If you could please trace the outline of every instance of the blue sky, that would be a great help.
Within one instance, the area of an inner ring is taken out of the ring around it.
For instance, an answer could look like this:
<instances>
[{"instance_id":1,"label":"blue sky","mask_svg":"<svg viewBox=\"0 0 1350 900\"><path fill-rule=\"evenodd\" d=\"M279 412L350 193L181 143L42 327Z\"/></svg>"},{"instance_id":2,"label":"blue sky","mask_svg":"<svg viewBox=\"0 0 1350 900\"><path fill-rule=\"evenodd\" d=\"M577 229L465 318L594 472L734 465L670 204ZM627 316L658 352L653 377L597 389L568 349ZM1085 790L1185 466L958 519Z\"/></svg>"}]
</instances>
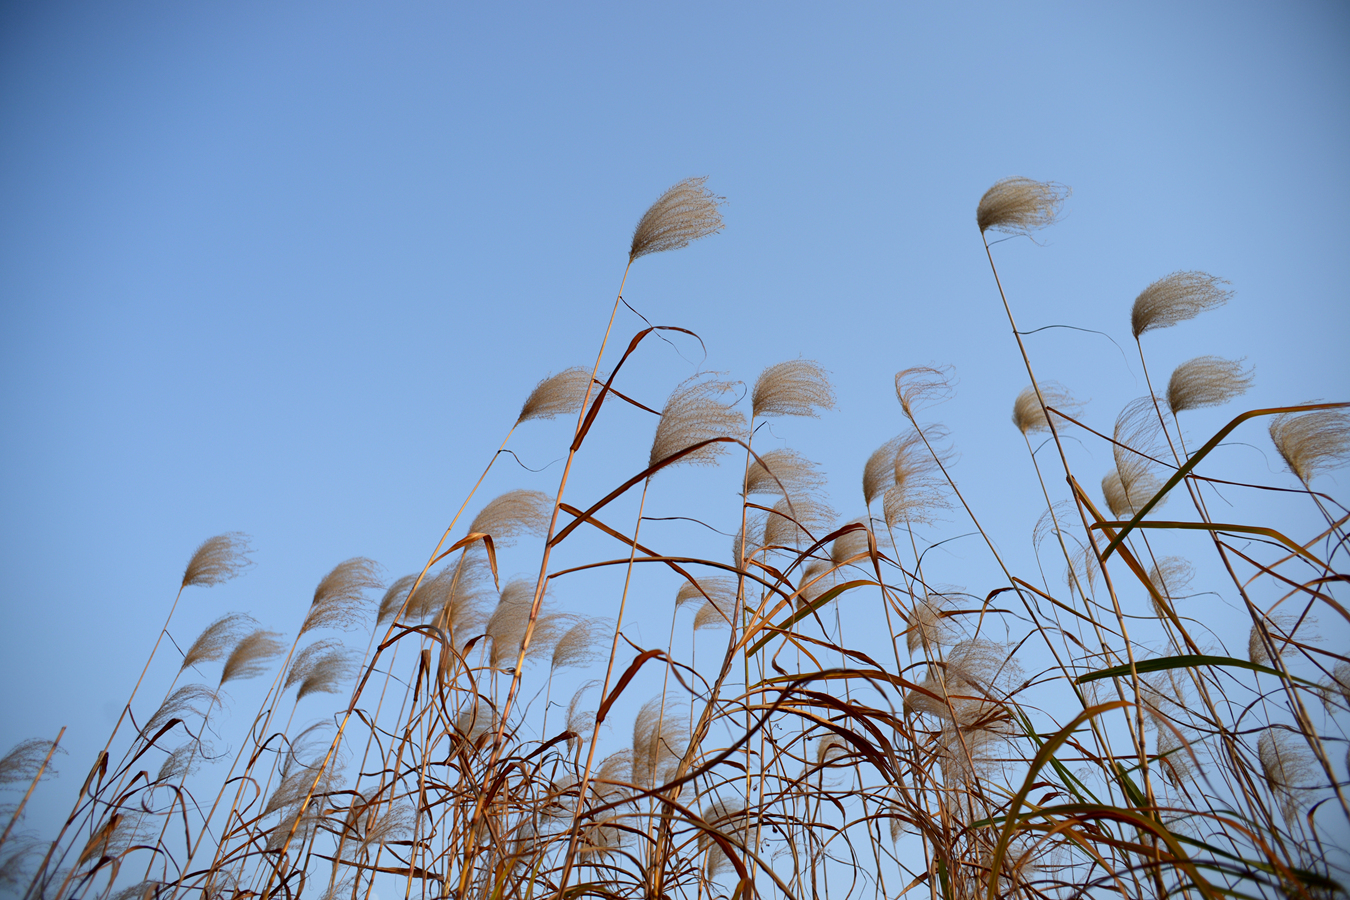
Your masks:
<instances>
[{"instance_id":1,"label":"blue sky","mask_svg":"<svg viewBox=\"0 0 1350 900\"><path fill-rule=\"evenodd\" d=\"M0 630L0 746L69 726L66 789L73 791L137 675L193 547L211 534L238 529L254 536L256 568L230 586L190 592L174 636L189 639L218 613L241 608L292 634L317 579L342 558L372 556L394 576L419 568L535 383L548 372L593 361L637 217L669 184L696 174L726 198L724 234L635 264L624 297L650 321L693 329L703 339L651 345L633 365L628 387L652 406L699 365L751 381L766 364L805 355L833 372L840 408L817 422L785 422L774 434L824 464L841 517L859 515L861 462L901 425L891 379L910 364L953 363L961 388L941 414L962 457L956 475L999 538L1020 551L1040 509L1008 411L1026 378L999 307L973 214L982 191L1009 174L1059 181L1075 189L1060 225L994 249L1022 329L1068 323L1113 337L1052 329L1029 339L1039 370L1091 399L1089 419L1106 431L1123 402L1146 392L1128 328L1129 303L1146 284L1177 269L1204 269L1233 282L1229 307L1148 339L1156 376L1202 352L1249 358L1258 376L1247 406L1346 398L1350 376L1343 220L1350 196L1350 11L1341 3L1262 4L668 5L118 4L14 2L0 10L0 565L6 627ZM617 412L570 490L593 498L641 467L652 424ZM649 515L682 514L691 490L734 506L735 477L700 473L654 488ZM1267 483L1287 483L1260 427L1223 464ZM566 425L542 422L512 444L526 465L538 469L565 454ZM519 485L553 490L558 466L538 475L501 464L480 499ZM974 546L951 577L976 590L992 578ZM1236 411L1197 412L1192 433L1203 436ZM1110 453L1083 446L1089 471L1106 470ZM625 312L615 333L624 340L642 323Z\"/></svg>"}]
</instances>

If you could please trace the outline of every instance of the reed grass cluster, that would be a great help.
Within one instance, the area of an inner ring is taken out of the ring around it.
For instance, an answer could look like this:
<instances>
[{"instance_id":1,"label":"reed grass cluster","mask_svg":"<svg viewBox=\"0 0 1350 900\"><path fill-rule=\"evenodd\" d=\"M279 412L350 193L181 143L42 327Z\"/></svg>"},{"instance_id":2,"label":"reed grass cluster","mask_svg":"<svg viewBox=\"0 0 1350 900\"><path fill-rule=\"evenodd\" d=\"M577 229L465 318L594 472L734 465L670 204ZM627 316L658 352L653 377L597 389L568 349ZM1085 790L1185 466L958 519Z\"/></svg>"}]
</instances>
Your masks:
<instances>
[{"instance_id":1,"label":"reed grass cluster","mask_svg":"<svg viewBox=\"0 0 1350 900\"><path fill-rule=\"evenodd\" d=\"M0 759L7 825L0 841L0 888L23 898L567 898L830 898L1328 897L1345 895L1350 660L1340 643L1316 640L1319 619L1345 626L1347 512L1318 478L1350 459L1346 403L1308 403L1244 411L1192 449L1177 414L1233 402L1252 382L1252 369L1215 355L1177 364L1168 385L1115 411L1091 411L1065 386L1038 378L986 240L992 314L1006 315L1028 387L1009 399L1027 458L986 462L1036 485L1043 502L1026 517L1035 557L1029 564L1003 555L1025 536L991 535L953 476L955 438L932 417L955 383L945 367L917 366L896 374L891 438L864 459L860 494L840 522L820 466L795 450L765 441L761 425L782 417L816 419L837 402L825 367L801 358L768 367L750 387L723 373L697 372L662 398L629 396L621 367L654 329L639 332L607 376L600 372L613 315L594 364L543 378L507 430L574 414L557 491L518 488L484 502L474 486L421 570L389 580L371 559L347 559L322 577L289 639L245 613L225 613L192 640L157 705L132 692L105 748L92 763L58 835L26 834L22 809L50 767L57 743L26 740ZM686 550L676 529L642 534L652 479L675 482L687 463L728 468L724 507L672 510L690 525L724 520L737 535L722 556ZM613 476L609 493L573 498L568 479L615 402L655 413L649 454ZM1151 283L1121 315L1148 372L1147 332L1188 322L1230 299L1224 280L1183 271ZM720 231L719 198L692 178L670 188L637 223L627 264ZM1068 188L1018 177L996 183L977 204L978 234L1047 228L1060 216ZM1263 425L1292 475L1223 481L1224 511L1212 515L1211 451L1232 434L1258 441ZM977 534L997 576L986 584L947 586L927 553L947 529ZM179 593L217 585L248 568L247 538L233 533L206 540L187 564ZM1301 532L1250 519L1244 501L1275 491L1301 507ZM1219 599L1242 616L1249 646L1230 652L1201 621ZM624 626L634 603L671 615L665 644L638 644ZM1064 446L1069 435L1112 460L1104 477L1076 471ZM252 678L267 686L258 710L230 709L221 688ZM333 713L316 725L295 722L301 703ZM175 597L150 659L174 628Z\"/></svg>"}]
</instances>

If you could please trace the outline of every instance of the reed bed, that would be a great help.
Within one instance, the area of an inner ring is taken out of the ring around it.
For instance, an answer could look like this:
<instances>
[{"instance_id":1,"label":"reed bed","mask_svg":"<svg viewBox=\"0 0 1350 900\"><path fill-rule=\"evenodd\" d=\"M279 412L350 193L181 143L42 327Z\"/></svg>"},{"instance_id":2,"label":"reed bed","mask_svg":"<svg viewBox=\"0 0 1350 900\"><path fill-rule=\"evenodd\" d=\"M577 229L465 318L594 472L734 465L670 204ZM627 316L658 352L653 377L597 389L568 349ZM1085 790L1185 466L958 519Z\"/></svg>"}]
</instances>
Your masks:
<instances>
[{"instance_id":1,"label":"reed bed","mask_svg":"<svg viewBox=\"0 0 1350 900\"><path fill-rule=\"evenodd\" d=\"M897 373L892 437L869 455L843 519L825 493L826 473L802 454L763 439L765 423L816 418L837 401L824 367L790 359L743 383L724 373L699 372L657 399L626 388L624 365L672 327L648 326L611 353L612 312L594 363L543 378L508 433L554 417L570 423L557 491L513 490L485 502L478 492L497 452L420 570L389 581L370 559L345 560L322 578L291 639L240 612L223 615L194 640L156 706L139 681L59 834L40 839L22 830L22 808L57 754L56 742L25 741L0 760L0 786L13 796L0 842L0 886L23 898L410 897L815 898L1328 897L1345 895L1350 655L1322 634L1345 634L1347 512L1319 478L1350 460L1348 404L1311 402L1243 411L1201 442L1183 433L1184 413L1238 401L1253 380L1250 365L1215 355L1195 357L1106 421L1074 399L1071 386L1039 379L987 240L991 303L1023 357L1025 390L1007 400L1027 458L991 461L1035 483L1042 498L1029 561L1001 555L1025 537L989 535L952 474L954 439L933 416L954 387L950 370L924 365ZM1122 313L1147 374L1149 332L1186 323L1227 302L1231 286L1206 272L1174 272L1147 286ZM637 222L627 265L720 231L720 199L696 178L668 190ZM723 508L661 511L692 524L733 521L738 530L716 558L676 529L647 527L652 484L688 478L688 466L717 467L729 490ZM652 419L652 445L602 493L576 498L568 485L604 417L623 407ZM977 233L1026 233L1054 225L1068 188L1017 177L996 183L977 204ZM927 554L947 530L977 533L997 576L979 586L942 585ZM234 533L206 540L186 565L179 595L236 577L249 565L247 538ZM1269 440L1288 472L1245 482L1214 478L1210 454L1228 439ZM1201 620L1199 598L1219 596L1242 613L1246 645L1227 648ZM638 645L625 629L636 604L671 615L665 643ZM1098 445L1114 462L1105 476L1075 471L1065 441ZM250 679L269 686L257 711L225 708L223 688ZM1277 527L1244 513L1274 493L1299 511ZM302 698L329 696L334 715L316 725L295 719ZM176 597L150 658L172 626Z\"/></svg>"}]
</instances>

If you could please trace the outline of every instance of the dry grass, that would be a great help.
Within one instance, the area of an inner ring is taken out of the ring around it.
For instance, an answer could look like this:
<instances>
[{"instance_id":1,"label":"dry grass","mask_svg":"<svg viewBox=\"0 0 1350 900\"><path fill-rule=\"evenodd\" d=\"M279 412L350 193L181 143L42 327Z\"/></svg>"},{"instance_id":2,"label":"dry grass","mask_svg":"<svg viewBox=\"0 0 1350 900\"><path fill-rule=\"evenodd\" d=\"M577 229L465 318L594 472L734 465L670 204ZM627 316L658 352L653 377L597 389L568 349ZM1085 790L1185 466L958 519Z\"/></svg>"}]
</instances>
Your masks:
<instances>
[{"instance_id":1,"label":"dry grass","mask_svg":"<svg viewBox=\"0 0 1350 900\"><path fill-rule=\"evenodd\" d=\"M1067 420L1044 410L1081 415L1067 388L1037 380L1028 355L1012 423L1025 436L1047 432L1045 454L980 460L1033 483L1045 504L1025 510L1035 559L1009 556L1026 535L990 535L950 472L955 452L931 409L955 390L950 371L929 365L896 375L898 406L876 413L902 432L869 455L861 474L863 509L839 527L819 467L791 449L754 450L747 419L817 415L835 402L821 366L802 359L767 368L752 388L708 372L678 384L663 407L649 454L611 478L612 492L581 501L522 488L487 503L449 549L386 588L371 560L347 560L322 579L296 633L376 626L362 660L331 634L291 645L237 613L217 619L188 650L182 670L220 666L217 687L269 673L274 678L256 715L226 714L219 689L175 683L113 753L100 754L63 831L45 843L8 829L0 840L0 886L28 897L337 897L575 898L926 897L1333 897L1347 879L1344 747L1350 713L1350 661L1338 640L1316 640L1318 618L1344 620L1344 507L1306 483L1347 460L1350 420L1341 407L1267 411L1275 446L1299 481L1254 470L1251 485L1224 483L1225 526L1210 518L1207 455L1222 437L1188 452L1171 413L1229 402L1245 390L1250 371L1214 356L1179 365L1164 397L1146 396L1074 436L1111 465L1096 501L1059 440ZM677 462L715 464L744 450L719 504L677 511L690 530L638 535L643 513L627 532L610 517L613 505ZM638 223L629 258L676 248L720 228L716 197L696 178L669 190ZM1030 231L1055 221L1068 189L1012 178L994 185L977 207L979 230ZM1150 285L1133 307L1133 335L1181 322L1225 301L1224 281L1181 272ZM540 381L515 424L580 412L592 376L576 368ZM973 530L988 564L969 568L970 589L937 585L932 547ZM201 545L182 585L211 585L242 570L244 544L229 534ZM622 622L625 601L669 611L672 631L659 647ZM26 743L0 762L0 788L30 787L43 743ZM1302 506L1290 522L1262 526L1245 503L1273 492ZM328 710L320 726L277 725L275 712L291 688L307 710ZM1217 596L1249 646L1231 651L1209 618ZM712 522L736 531L730 559L700 551ZM237 752L217 758L203 739L217 733ZM592 577L622 569L622 595ZM580 417L567 453L594 438ZM1168 481L1169 517L1159 519L1157 496ZM540 574L497 579L507 563ZM1067 570L1062 587L1042 574Z\"/></svg>"}]
</instances>

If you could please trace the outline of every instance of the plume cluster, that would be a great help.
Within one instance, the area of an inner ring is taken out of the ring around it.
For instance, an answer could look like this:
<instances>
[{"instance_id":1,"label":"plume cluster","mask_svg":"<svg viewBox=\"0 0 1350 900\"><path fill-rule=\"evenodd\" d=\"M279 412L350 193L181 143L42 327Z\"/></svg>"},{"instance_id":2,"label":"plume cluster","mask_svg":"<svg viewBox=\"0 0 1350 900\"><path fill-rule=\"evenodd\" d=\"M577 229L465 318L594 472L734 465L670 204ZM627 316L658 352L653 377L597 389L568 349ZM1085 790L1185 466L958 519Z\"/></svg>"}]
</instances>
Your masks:
<instances>
[{"instance_id":1,"label":"plume cluster","mask_svg":"<svg viewBox=\"0 0 1350 900\"><path fill-rule=\"evenodd\" d=\"M54 742L43 739L31 738L20 742L10 749L0 761L0 786L31 781L48 756L53 750ZM44 777L56 774L49 764L44 772Z\"/></svg>"}]
</instances>

